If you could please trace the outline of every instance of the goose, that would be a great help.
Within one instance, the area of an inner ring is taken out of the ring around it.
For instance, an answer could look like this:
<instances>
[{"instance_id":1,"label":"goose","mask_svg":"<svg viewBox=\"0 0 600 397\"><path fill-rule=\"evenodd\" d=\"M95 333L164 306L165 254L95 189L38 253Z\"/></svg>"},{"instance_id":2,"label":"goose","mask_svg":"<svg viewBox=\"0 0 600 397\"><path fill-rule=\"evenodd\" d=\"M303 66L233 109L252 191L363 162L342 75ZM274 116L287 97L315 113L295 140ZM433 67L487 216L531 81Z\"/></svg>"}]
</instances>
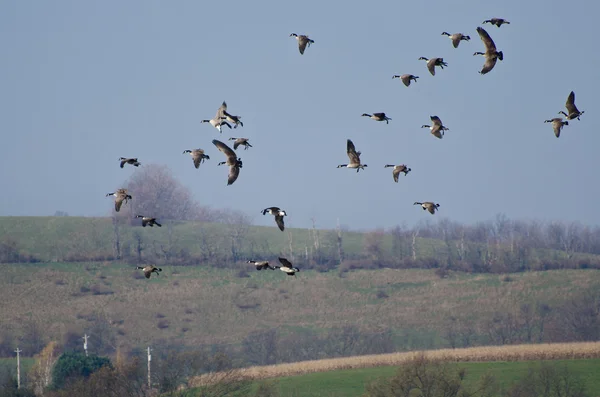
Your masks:
<instances>
[{"instance_id":1,"label":"goose","mask_svg":"<svg viewBox=\"0 0 600 397\"><path fill-rule=\"evenodd\" d=\"M228 186L234 183L239 176L239 172L242 167L242 163L241 158L238 158L235 153L232 149L222 142L217 140L213 140L212 142L220 151L224 153L228 160L218 163L219 166L225 164L229 166L228 182L227 184Z\"/></svg>"},{"instance_id":2,"label":"goose","mask_svg":"<svg viewBox=\"0 0 600 397\"><path fill-rule=\"evenodd\" d=\"M563 119L561 118L554 118L552 119L543 121L546 123L552 123L553 130L556 137L559 138L562 129L564 125L569 125L569 121L563 121Z\"/></svg>"},{"instance_id":3,"label":"goose","mask_svg":"<svg viewBox=\"0 0 600 397\"><path fill-rule=\"evenodd\" d=\"M223 118L227 121L234 124L234 128L237 128L238 126L239 125L243 127L243 123L241 121L241 116L234 116L227 112L227 106L226 102L223 102L221 109L220 107L222 114Z\"/></svg>"},{"instance_id":4,"label":"goose","mask_svg":"<svg viewBox=\"0 0 600 397\"><path fill-rule=\"evenodd\" d=\"M493 25L496 25L498 28L502 26L500 25L506 24L510 24L510 22L504 19L500 18L491 18L491 19L483 21L483 24L489 23Z\"/></svg>"},{"instance_id":5,"label":"goose","mask_svg":"<svg viewBox=\"0 0 600 397\"><path fill-rule=\"evenodd\" d=\"M436 210L440 211L439 210L440 205L432 202L415 202L414 205L421 205L423 209L428 211L432 214L436 214L435 213Z\"/></svg>"},{"instance_id":6,"label":"goose","mask_svg":"<svg viewBox=\"0 0 600 397\"><path fill-rule=\"evenodd\" d=\"M144 227L148 226L152 227L155 225L159 227L162 227L162 225L156 221L156 218L148 217L141 215L136 215L135 218L141 218L142 220L142 226Z\"/></svg>"},{"instance_id":7,"label":"goose","mask_svg":"<svg viewBox=\"0 0 600 397\"><path fill-rule=\"evenodd\" d=\"M403 82L406 87L410 86L411 82L411 80L414 80L416 82L419 77L411 74L405 74L401 75L394 75L391 79L398 78Z\"/></svg>"},{"instance_id":8,"label":"goose","mask_svg":"<svg viewBox=\"0 0 600 397\"><path fill-rule=\"evenodd\" d=\"M295 276L295 273L300 271L300 269L296 267L293 267L292 263L285 258L279 257L278 259L282 266L275 266L275 268L280 270L284 272L289 276Z\"/></svg>"},{"instance_id":9,"label":"goose","mask_svg":"<svg viewBox=\"0 0 600 397\"><path fill-rule=\"evenodd\" d=\"M441 35L445 35L449 37L451 39L453 47L457 49L461 41L468 41L470 40L470 36L459 33L450 34L446 32L442 32Z\"/></svg>"},{"instance_id":10,"label":"goose","mask_svg":"<svg viewBox=\"0 0 600 397\"><path fill-rule=\"evenodd\" d=\"M287 213L283 210L282 210L278 207L270 207L261 211L264 216L267 213L274 215L276 223L281 231L284 231L284 216L287 216Z\"/></svg>"},{"instance_id":11,"label":"goose","mask_svg":"<svg viewBox=\"0 0 600 397\"><path fill-rule=\"evenodd\" d=\"M422 128L430 128L432 134L436 137L440 139L442 139L444 132L445 131L449 130L447 127L443 126L442 122L438 116L430 116L431 122L432 120L432 125L422 125L421 129Z\"/></svg>"},{"instance_id":12,"label":"goose","mask_svg":"<svg viewBox=\"0 0 600 397\"><path fill-rule=\"evenodd\" d=\"M140 269L143 270L145 277L149 279L152 273L156 273L157 275L157 277L162 270L162 269L157 267L153 265L148 265L143 267L141 266L137 266L136 269Z\"/></svg>"},{"instance_id":13,"label":"goose","mask_svg":"<svg viewBox=\"0 0 600 397\"><path fill-rule=\"evenodd\" d=\"M496 46L494 42L486 31L482 27L477 27L477 31L486 48L486 53L476 52L472 55L481 55L485 56L486 60L481 71L479 73L483 75L487 73L493 69L498 59L502 61L503 59L503 55L502 51L497 51Z\"/></svg>"},{"instance_id":14,"label":"goose","mask_svg":"<svg viewBox=\"0 0 600 397\"><path fill-rule=\"evenodd\" d=\"M297 35L296 33L292 33L291 32L290 37L295 37L298 43L299 49L300 54L304 54L304 52L307 46L310 47L311 44L315 42L307 36L305 35Z\"/></svg>"},{"instance_id":15,"label":"goose","mask_svg":"<svg viewBox=\"0 0 600 397\"><path fill-rule=\"evenodd\" d=\"M268 261L260 261L248 260L247 263L252 264L256 267L256 270L261 271L259 270L268 269L275 270L275 268L270 266Z\"/></svg>"},{"instance_id":16,"label":"goose","mask_svg":"<svg viewBox=\"0 0 600 397\"><path fill-rule=\"evenodd\" d=\"M135 158L127 158L121 157L119 158L120 164L120 168L124 168L125 163L126 164L130 164L136 167L137 167L142 164L137 160L139 159Z\"/></svg>"},{"instance_id":17,"label":"goose","mask_svg":"<svg viewBox=\"0 0 600 397\"><path fill-rule=\"evenodd\" d=\"M114 196L115 198L115 212L119 212L123 202L127 203L128 201L132 199L132 196L128 194L128 193L127 189L120 188L122 189L119 189L115 192L108 193L107 192L106 197L110 196Z\"/></svg>"},{"instance_id":18,"label":"goose","mask_svg":"<svg viewBox=\"0 0 600 397\"><path fill-rule=\"evenodd\" d=\"M443 66L448 66L446 62L443 61L443 58L433 58L429 59L425 57L421 57L417 60L425 60L427 63L427 67L432 76L435 76L435 66L438 66L443 69L445 67Z\"/></svg>"},{"instance_id":19,"label":"goose","mask_svg":"<svg viewBox=\"0 0 600 397\"><path fill-rule=\"evenodd\" d=\"M198 169L201 163L202 163L206 160L204 159L209 159L211 158L207 155L206 155L203 149L199 149L189 150L190 149L183 151L183 154L190 154L192 158L195 168Z\"/></svg>"},{"instance_id":20,"label":"goose","mask_svg":"<svg viewBox=\"0 0 600 397\"><path fill-rule=\"evenodd\" d=\"M250 140L247 138L238 138L232 137L228 139L230 140L234 140L235 141L233 146L235 151L236 149L237 151L238 146L242 145L244 146L244 150L246 150L250 147L252 147L252 146L248 141Z\"/></svg>"},{"instance_id":21,"label":"goose","mask_svg":"<svg viewBox=\"0 0 600 397\"><path fill-rule=\"evenodd\" d=\"M222 133L222 126L225 125L231 129L231 125L222 119L226 118L225 117L224 113L226 112L227 106L226 102L224 101L217 111L216 115L213 119L207 120L202 120L201 123L209 123L214 127L221 133Z\"/></svg>"},{"instance_id":22,"label":"goose","mask_svg":"<svg viewBox=\"0 0 600 397\"><path fill-rule=\"evenodd\" d=\"M338 169L344 167L348 168L357 169L357 173L358 172L368 166L365 164L361 164L360 159L361 152L357 152L353 143L349 138L347 141L347 154L350 160L349 164L342 164L337 166Z\"/></svg>"},{"instance_id":23,"label":"goose","mask_svg":"<svg viewBox=\"0 0 600 397\"><path fill-rule=\"evenodd\" d=\"M411 171L411 168L409 168L405 165L404 164L396 165L388 164L384 166L384 168L393 167L393 178L396 183L398 182L399 176L400 173L404 173L406 177L406 175Z\"/></svg>"},{"instance_id":24,"label":"goose","mask_svg":"<svg viewBox=\"0 0 600 397\"><path fill-rule=\"evenodd\" d=\"M580 116L585 112L583 111L580 112L577 108L575 104L575 95L574 91L571 91L567 99L565 106L567 110L569 113L568 114L563 111L560 111L559 114L563 114L568 120L572 120L576 118L578 120L580 120Z\"/></svg>"},{"instance_id":25,"label":"goose","mask_svg":"<svg viewBox=\"0 0 600 397\"><path fill-rule=\"evenodd\" d=\"M373 113L372 115L370 114L364 113L360 116L367 117L368 117L376 121L385 121L387 125L388 123L389 125L389 120L393 120L392 119L386 116L385 113Z\"/></svg>"}]
</instances>

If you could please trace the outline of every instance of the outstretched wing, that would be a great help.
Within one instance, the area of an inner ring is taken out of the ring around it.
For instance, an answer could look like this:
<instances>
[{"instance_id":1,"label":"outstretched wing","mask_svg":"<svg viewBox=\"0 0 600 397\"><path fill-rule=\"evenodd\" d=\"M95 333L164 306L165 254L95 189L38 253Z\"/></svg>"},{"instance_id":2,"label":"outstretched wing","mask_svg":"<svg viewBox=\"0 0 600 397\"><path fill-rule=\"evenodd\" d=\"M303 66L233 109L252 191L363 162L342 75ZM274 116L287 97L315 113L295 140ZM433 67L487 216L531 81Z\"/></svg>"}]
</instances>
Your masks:
<instances>
[{"instance_id":1,"label":"outstretched wing","mask_svg":"<svg viewBox=\"0 0 600 397\"><path fill-rule=\"evenodd\" d=\"M350 160L351 165L352 164L360 164L360 153L357 152L353 143L349 138L347 141L347 154Z\"/></svg>"},{"instance_id":2,"label":"outstretched wing","mask_svg":"<svg viewBox=\"0 0 600 397\"><path fill-rule=\"evenodd\" d=\"M427 63L427 67L430 72L431 75L435 76L435 67L436 59L438 58L433 58L435 59L430 59Z\"/></svg>"},{"instance_id":3,"label":"outstretched wing","mask_svg":"<svg viewBox=\"0 0 600 397\"><path fill-rule=\"evenodd\" d=\"M398 182L399 175L401 171L401 169L397 167L394 167L393 172L393 178L396 183Z\"/></svg>"},{"instance_id":4,"label":"outstretched wing","mask_svg":"<svg viewBox=\"0 0 600 397\"><path fill-rule=\"evenodd\" d=\"M410 85L411 81L411 75L405 74L401 76L400 77L401 81L405 84L404 85L408 87Z\"/></svg>"},{"instance_id":5,"label":"outstretched wing","mask_svg":"<svg viewBox=\"0 0 600 397\"><path fill-rule=\"evenodd\" d=\"M119 212L123 202L125 200L126 196L125 194L118 194L115 199L115 211L118 212Z\"/></svg>"},{"instance_id":6,"label":"outstretched wing","mask_svg":"<svg viewBox=\"0 0 600 397\"><path fill-rule=\"evenodd\" d=\"M211 142L215 145L215 146L229 158L235 159L236 161L237 157L234 151L228 146L224 143L216 139Z\"/></svg>"},{"instance_id":7,"label":"outstretched wing","mask_svg":"<svg viewBox=\"0 0 600 397\"><path fill-rule=\"evenodd\" d=\"M219 120L223 117L225 117L225 113L227 109L227 105L225 101L224 100L222 104L218 109L215 117L218 121Z\"/></svg>"},{"instance_id":8,"label":"outstretched wing","mask_svg":"<svg viewBox=\"0 0 600 397\"><path fill-rule=\"evenodd\" d=\"M459 45L461 40L462 36L458 34L454 35L453 35L452 39L452 43L454 48L458 48Z\"/></svg>"},{"instance_id":9,"label":"outstretched wing","mask_svg":"<svg viewBox=\"0 0 600 397\"><path fill-rule=\"evenodd\" d=\"M292 268L292 263L285 258L279 257L278 259L280 263L281 263L283 267Z\"/></svg>"},{"instance_id":10,"label":"outstretched wing","mask_svg":"<svg viewBox=\"0 0 600 397\"><path fill-rule=\"evenodd\" d=\"M427 205L427 209L431 214L435 214L435 209L436 209L435 205L430 203L430 204Z\"/></svg>"},{"instance_id":11,"label":"outstretched wing","mask_svg":"<svg viewBox=\"0 0 600 397\"><path fill-rule=\"evenodd\" d=\"M566 108L568 111L569 115L575 113L580 113L575 105L575 95L574 91L571 91L566 102Z\"/></svg>"},{"instance_id":12,"label":"outstretched wing","mask_svg":"<svg viewBox=\"0 0 600 397\"><path fill-rule=\"evenodd\" d=\"M125 163L127 163L127 159L123 159L125 160L121 160L120 164L120 168L124 168Z\"/></svg>"},{"instance_id":13,"label":"outstretched wing","mask_svg":"<svg viewBox=\"0 0 600 397\"><path fill-rule=\"evenodd\" d=\"M298 38L299 51L302 55L303 54L306 48L309 41L308 37L304 35L299 35Z\"/></svg>"},{"instance_id":14,"label":"outstretched wing","mask_svg":"<svg viewBox=\"0 0 600 397\"><path fill-rule=\"evenodd\" d=\"M238 139L234 141L234 150L237 150L238 147L241 143L242 142Z\"/></svg>"},{"instance_id":15,"label":"outstretched wing","mask_svg":"<svg viewBox=\"0 0 600 397\"><path fill-rule=\"evenodd\" d=\"M229 167L228 181L228 185L230 185L234 183L237 179L238 178L240 169L238 165L237 164Z\"/></svg>"},{"instance_id":16,"label":"outstretched wing","mask_svg":"<svg viewBox=\"0 0 600 397\"><path fill-rule=\"evenodd\" d=\"M281 231L284 231L285 226L284 225L284 219L282 215L276 215L275 218L275 220L278 226Z\"/></svg>"},{"instance_id":17,"label":"outstretched wing","mask_svg":"<svg viewBox=\"0 0 600 397\"><path fill-rule=\"evenodd\" d=\"M152 271L153 270L144 270L144 274L147 279L149 279L151 275Z\"/></svg>"},{"instance_id":18,"label":"outstretched wing","mask_svg":"<svg viewBox=\"0 0 600 397\"><path fill-rule=\"evenodd\" d=\"M491 52L495 52L496 51L496 47L494 42L489 35L486 30L478 26L477 31L478 33L485 46L487 51Z\"/></svg>"},{"instance_id":19,"label":"outstretched wing","mask_svg":"<svg viewBox=\"0 0 600 397\"><path fill-rule=\"evenodd\" d=\"M484 75L492 70L497 62L497 57L486 57L486 60L480 72L480 74Z\"/></svg>"},{"instance_id":20,"label":"outstretched wing","mask_svg":"<svg viewBox=\"0 0 600 397\"><path fill-rule=\"evenodd\" d=\"M440 128L443 124L441 120L438 116L430 116L430 118L432 122L435 126L440 126Z\"/></svg>"},{"instance_id":21,"label":"outstretched wing","mask_svg":"<svg viewBox=\"0 0 600 397\"><path fill-rule=\"evenodd\" d=\"M554 132L556 137L559 138L560 136L561 131L562 127L562 120L559 121L555 120L552 123Z\"/></svg>"},{"instance_id":22,"label":"outstretched wing","mask_svg":"<svg viewBox=\"0 0 600 397\"><path fill-rule=\"evenodd\" d=\"M193 162L196 169L198 169L201 163L202 157L204 153L204 151L202 150L195 150L197 151L193 151L192 156Z\"/></svg>"}]
</instances>

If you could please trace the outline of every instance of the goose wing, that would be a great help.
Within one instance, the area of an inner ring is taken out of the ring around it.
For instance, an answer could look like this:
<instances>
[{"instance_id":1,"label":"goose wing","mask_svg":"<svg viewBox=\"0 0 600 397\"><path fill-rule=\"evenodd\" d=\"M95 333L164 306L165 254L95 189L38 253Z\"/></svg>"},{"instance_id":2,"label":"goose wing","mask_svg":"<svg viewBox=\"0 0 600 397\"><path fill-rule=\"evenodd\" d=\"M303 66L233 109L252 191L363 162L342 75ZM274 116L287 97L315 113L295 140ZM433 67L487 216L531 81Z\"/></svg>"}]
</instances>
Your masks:
<instances>
[{"instance_id":1,"label":"goose wing","mask_svg":"<svg viewBox=\"0 0 600 397\"><path fill-rule=\"evenodd\" d=\"M239 175L240 169L236 161L236 164L229 167L228 181L228 185L230 185L234 183L237 179Z\"/></svg>"},{"instance_id":2,"label":"goose wing","mask_svg":"<svg viewBox=\"0 0 600 397\"><path fill-rule=\"evenodd\" d=\"M486 57L486 60L480 72L480 74L484 75L492 70L497 62L497 57Z\"/></svg>"},{"instance_id":3,"label":"goose wing","mask_svg":"<svg viewBox=\"0 0 600 397\"><path fill-rule=\"evenodd\" d=\"M147 267L143 269L144 273L144 274L147 279L149 279L151 275L152 271L152 268L149 268Z\"/></svg>"},{"instance_id":4,"label":"goose wing","mask_svg":"<svg viewBox=\"0 0 600 397\"><path fill-rule=\"evenodd\" d=\"M282 266L284 267L291 268L293 267L292 263L285 258L279 257L278 259Z\"/></svg>"},{"instance_id":5,"label":"goose wing","mask_svg":"<svg viewBox=\"0 0 600 397\"><path fill-rule=\"evenodd\" d=\"M435 126L437 126L441 127L443 124L441 120L438 116L430 116L430 118L432 122Z\"/></svg>"},{"instance_id":6,"label":"goose wing","mask_svg":"<svg viewBox=\"0 0 600 397\"><path fill-rule=\"evenodd\" d=\"M302 55L303 54L309 42L309 38L305 35L299 35L298 38L299 51Z\"/></svg>"},{"instance_id":7,"label":"goose wing","mask_svg":"<svg viewBox=\"0 0 600 397\"><path fill-rule=\"evenodd\" d=\"M479 27L478 26L477 31L486 48L486 52L494 52L496 51L496 47L494 42L485 29Z\"/></svg>"},{"instance_id":8,"label":"goose wing","mask_svg":"<svg viewBox=\"0 0 600 397\"><path fill-rule=\"evenodd\" d=\"M431 130L431 134L440 139L442 139L443 136L442 129L441 125L435 124L434 125Z\"/></svg>"},{"instance_id":9,"label":"goose wing","mask_svg":"<svg viewBox=\"0 0 600 397\"><path fill-rule=\"evenodd\" d=\"M373 113L373 116L379 119L385 119L386 117L385 113Z\"/></svg>"},{"instance_id":10,"label":"goose wing","mask_svg":"<svg viewBox=\"0 0 600 397\"><path fill-rule=\"evenodd\" d=\"M216 139L211 142L217 147L217 148L227 156L228 160L236 162L237 158L237 157L234 151L228 146L224 143Z\"/></svg>"},{"instance_id":11,"label":"goose wing","mask_svg":"<svg viewBox=\"0 0 600 397\"><path fill-rule=\"evenodd\" d=\"M451 36L452 38L452 43L454 48L458 48L458 47L463 36L463 35L458 33Z\"/></svg>"},{"instance_id":12,"label":"goose wing","mask_svg":"<svg viewBox=\"0 0 600 397\"><path fill-rule=\"evenodd\" d=\"M408 87L409 86L411 82L411 77L413 77L409 74L405 74L401 76L400 77L401 81L405 84L404 85Z\"/></svg>"},{"instance_id":13,"label":"goose wing","mask_svg":"<svg viewBox=\"0 0 600 397\"><path fill-rule=\"evenodd\" d=\"M552 122L553 130L556 137L559 138L563 124L562 123L562 119L554 119Z\"/></svg>"},{"instance_id":14,"label":"goose wing","mask_svg":"<svg viewBox=\"0 0 600 397\"><path fill-rule=\"evenodd\" d=\"M394 167L393 172L393 178L396 183L398 182L399 175L401 171L400 167Z\"/></svg>"},{"instance_id":15,"label":"goose wing","mask_svg":"<svg viewBox=\"0 0 600 397\"><path fill-rule=\"evenodd\" d=\"M195 168L198 169L200 165L204 154L204 150L200 149L199 149L192 151L192 157Z\"/></svg>"},{"instance_id":16,"label":"goose wing","mask_svg":"<svg viewBox=\"0 0 600 397\"><path fill-rule=\"evenodd\" d=\"M435 66L437 59L438 58L434 58L427 61L427 67L429 71L432 76L435 76Z\"/></svg>"},{"instance_id":17,"label":"goose wing","mask_svg":"<svg viewBox=\"0 0 600 397\"><path fill-rule=\"evenodd\" d=\"M347 154L350 160L351 165L352 164L360 164L360 153L356 151L355 147L353 143L349 138L347 141Z\"/></svg>"},{"instance_id":18,"label":"goose wing","mask_svg":"<svg viewBox=\"0 0 600 397\"><path fill-rule=\"evenodd\" d=\"M227 105L225 101L223 101L222 105L219 107L216 114L215 119L220 120L221 120L222 117L225 117L225 113L227 109Z\"/></svg>"},{"instance_id":19,"label":"goose wing","mask_svg":"<svg viewBox=\"0 0 600 397\"><path fill-rule=\"evenodd\" d=\"M574 113L579 113L579 112L575 104L575 95L574 91L571 91L568 97L565 105L569 115L573 114Z\"/></svg>"},{"instance_id":20,"label":"goose wing","mask_svg":"<svg viewBox=\"0 0 600 397\"><path fill-rule=\"evenodd\" d=\"M281 231L284 231L285 226L284 223L284 219L282 215L276 215L275 218L276 223Z\"/></svg>"},{"instance_id":21,"label":"goose wing","mask_svg":"<svg viewBox=\"0 0 600 397\"><path fill-rule=\"evenodd\" d=\"M126 194L118 194L115 199L115 211L118 212L119 212L123 202L126 198Z\"/></svg>"},{"instance_id":22,"label":"goose wing","mask_svg":"<svg viewBox=\"0 0 600 397\"><path fill-rule=\"evenodd\" d=\"M435 213L436 206L432 203L425 203L426 205L427 210L432 214L436 214Z\"/></svg>"}]
</instances>

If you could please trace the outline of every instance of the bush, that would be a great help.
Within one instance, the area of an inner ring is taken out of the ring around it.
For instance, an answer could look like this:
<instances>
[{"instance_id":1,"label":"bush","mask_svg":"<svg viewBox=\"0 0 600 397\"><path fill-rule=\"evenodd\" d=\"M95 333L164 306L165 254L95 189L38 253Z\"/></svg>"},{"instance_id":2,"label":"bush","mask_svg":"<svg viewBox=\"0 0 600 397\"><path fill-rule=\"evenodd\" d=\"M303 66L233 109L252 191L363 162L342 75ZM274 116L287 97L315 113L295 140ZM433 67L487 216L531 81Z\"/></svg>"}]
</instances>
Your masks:
<instances>
[{"instance_id":1,"label":"bush","mask_svg":"<svg viewBox=\"0 0 600 397\"><path fill-rule=\"evenodd\" d=\"M79 380L81 378L86 378L104 366L112 367L109 359L105 357L100 357L96 355L91 355L87 356L83 353L75 352L69 352L61 355L57 361L52 372L52 387L55 389L61 389L69 383Z\"/></svg>"}]
</instances>

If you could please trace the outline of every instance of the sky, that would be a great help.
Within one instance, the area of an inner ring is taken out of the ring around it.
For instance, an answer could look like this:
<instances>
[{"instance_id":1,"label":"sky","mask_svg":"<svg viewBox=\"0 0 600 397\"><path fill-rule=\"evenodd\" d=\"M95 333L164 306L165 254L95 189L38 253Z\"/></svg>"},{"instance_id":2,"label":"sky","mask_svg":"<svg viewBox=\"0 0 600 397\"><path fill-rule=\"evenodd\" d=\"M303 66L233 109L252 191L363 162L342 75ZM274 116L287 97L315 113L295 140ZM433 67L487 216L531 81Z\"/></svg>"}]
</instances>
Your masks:
<instances>
[{"instance_id":1,"label":"sky","mask_svg":"<svg viewBox=\"0 0 600 397\"><path fill-rule=\"evenodd\" d=\"M600 54L592 32L600 6L590 1L575 0L567 7L559 1L418 1L322 2L241 1L217 2L189 1L4 1L0 1L0 96L2 143L0 147L0 216L53 215L58 209L74 216L106 216L114 204L105 194L123 185L136 170L132 167L119 168L118 157L138 157L141 164L165 164L201 204L247 212L256 224L274 226L272 217L259 214L264 207L277 206L287 210L286 226L309 227L314 217L317 227L333 228L337 221L353 230L414 224L434 217L413 204L416 200L440 203L439 216L469 224L506 214L509 218L576 221L591 225L600 224L600 213L593 208L600 191L596 175L600 137L591 124L598 102ZM226 187L227 169L215 165L224 159L210 141L235 136L249 137L253 147L239 153L244 165L235 184ZM544 120L558 116L571 89L576 92L576 104L585 114L565 128L558 140ZM478 74L485 59L472 53L485 50L475 28L485 27L505 57L487 76ZM222 101L227 101L230 113L242 116L244 127L222 133L200 120L212 118ZM367 168L360 172L335 167L347 162L346 139L352 139ZM449 130L441 141L420 126L430 122L429 115L438 115ZM420 57L443 57L449 66L432 77ZM184 149L203 148L212 158L196 170ZM396 185L386 164L407 164L413 170ZM307 34L316 42L301 55L291 33ZM471 40L454 49L443 31L470 34ZM420 80L407 88L392 75L407 73L418 75ZM383 111L393 120L387 125L359 115ZM498 28L481 22L492 17L504 17L512 23Z\"/></svg>"}]
</instances>

